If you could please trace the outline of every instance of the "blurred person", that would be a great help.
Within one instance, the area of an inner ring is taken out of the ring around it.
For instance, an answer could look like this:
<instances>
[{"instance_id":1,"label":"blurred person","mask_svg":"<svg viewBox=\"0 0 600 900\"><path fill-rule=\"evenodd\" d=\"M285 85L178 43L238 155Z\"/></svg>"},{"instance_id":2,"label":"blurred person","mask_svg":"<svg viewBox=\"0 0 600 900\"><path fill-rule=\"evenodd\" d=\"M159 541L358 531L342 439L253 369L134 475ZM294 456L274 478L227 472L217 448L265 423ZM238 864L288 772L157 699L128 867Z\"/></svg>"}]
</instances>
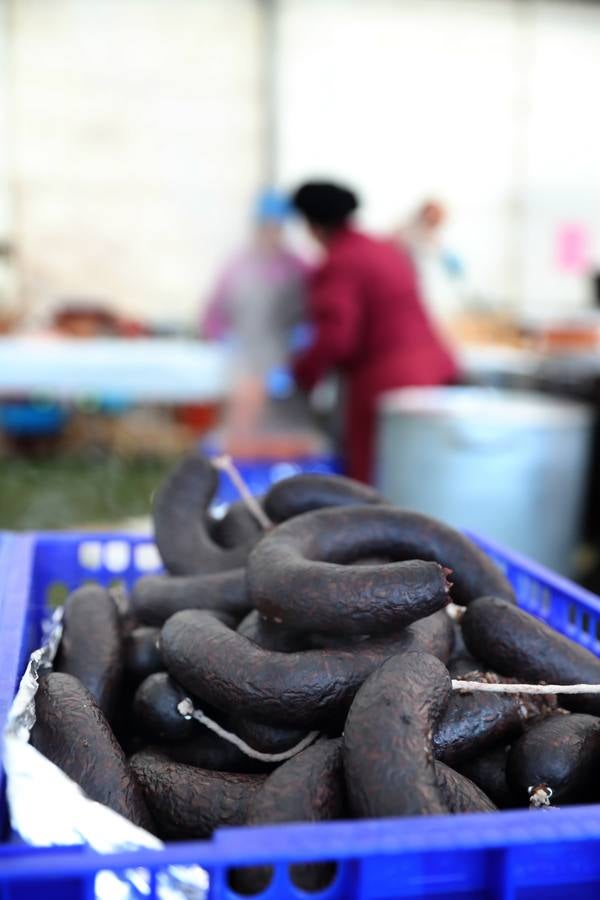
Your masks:
<instances>
[{"instance_id":1,"label":"blurred person","mask_svg":"<svg viewBox=\"0 0 600 900\"><path fill-rule=\"evenodd\" d=\"M232 259L221 274L201 322L200 333L202 337L227 343L231 351L233 371L233 385L226 409L224 426L227 449L235 454L250 453L266 443L259 437L285 430L310 433L310 419L304 398L297 393L287 366L291 349L303 340L305 315L306 265L286 246L284 227L292 211L289 199L270 188L261 193L256 202L253 217L253 233L249 244Z\"/></svg>"},{"instance_id":2,"label":"blurred person","mask_svg":"<svg viewBox=\"0 0 600 900\"><path fill-rule=\"evenodd\" d=\"M447 210L439 200L429 199L421 204L404 225L397 229L393 237L398 246L410 253L423 287L425 296L433 314L442 322L463 311L464 301L465 268L460 258L446 246L444 231L448 218Z\"/></svg>"},{"instance_id":3,"label":"blurred person","mask_svg":"<svg viewBox=\"0 0 600 900\"><path fill-rule=\"evenodd\" d=\"M373 477L376 422L378 400L385 391L406 386L441 385L455 381L458 373L456 363L429 318L421 296L414 267L408 253L391 242L374 238L354 228L351 219L359 204L356 195L345 187L325 182L303 184L293 195L292 203L305 219L312 234L325 249L325 260L312 276L309 295L309 310L314 330L313 343L294 359L293 369L297 383L306 390L312 389L333 367L341 372L345 393L344 428L348 475L367 482Z\"/></svg>"},{"instance_id":4,"label":"blurred person","mask_svg":"<svg viewBox=\"0 0 600 900\"><path fill-rule=\"evenodd\" d=\"M399 229L398 236L408 244L411 248L416 250L424 246L439 249L441 229L447 220L447 211L441 202L432 199L423 202L413 214L407 223Z\"/></svg>"}]
</instances>

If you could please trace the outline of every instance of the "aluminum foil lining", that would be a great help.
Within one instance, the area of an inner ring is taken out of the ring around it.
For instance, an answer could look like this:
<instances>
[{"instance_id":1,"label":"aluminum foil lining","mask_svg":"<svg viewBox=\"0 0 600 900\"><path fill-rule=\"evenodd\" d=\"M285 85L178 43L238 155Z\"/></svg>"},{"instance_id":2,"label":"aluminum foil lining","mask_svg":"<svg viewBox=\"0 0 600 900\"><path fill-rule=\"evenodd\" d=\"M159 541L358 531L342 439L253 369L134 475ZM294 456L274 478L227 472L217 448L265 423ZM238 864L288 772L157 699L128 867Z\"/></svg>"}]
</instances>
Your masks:
<instances>
[{"instance_id":1,"label":"aluminum foil lining","mask_svg":"<svg viewBox=\"0 0 600 900\"><path fill-rule=\"evenodd\" d=\"M84 845L101 854L143 849L164 850L164 844L154 836L105 806L89 799L74 781L33 747L29 742L30 731L35 722L35 698L40 674L51 668L62 636L62 607L44 625L44 640L42 646L31 654L28 665L10 710L4 735L4 764L6 775L8 805L12 828L28 844L38 847L73 845ZM167 866L157 873L154 884L155 896L161 900L205 900L208 889L208 873L199 866ZM134 900L152 895L152 875L148 869L139 867L118 875L107 869L98 872L95 881L95 893L97 900Z\"/></svg>"}]
</instances>

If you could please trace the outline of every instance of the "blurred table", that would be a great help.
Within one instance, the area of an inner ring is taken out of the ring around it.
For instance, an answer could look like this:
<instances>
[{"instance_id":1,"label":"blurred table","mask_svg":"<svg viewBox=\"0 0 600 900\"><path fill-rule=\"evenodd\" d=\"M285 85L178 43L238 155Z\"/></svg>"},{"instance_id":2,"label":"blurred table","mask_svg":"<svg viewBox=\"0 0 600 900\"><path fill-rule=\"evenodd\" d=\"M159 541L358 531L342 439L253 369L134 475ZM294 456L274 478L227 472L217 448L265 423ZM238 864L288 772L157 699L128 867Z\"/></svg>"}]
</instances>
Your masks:
<instances>
[{"instance_id":1,"label":"blurred table","mask_svg":"<svg viewBox=\"0 0 600 900\"><path fill-rule=\"evenodd\" d=\"M500 386L530 387L548 385L572 386L575 390L579 386L584 388L597 381L600 376L600 352L588 351L564 351L547 352L490 344L474 345L466 344L459 348L459 357L464 371L467 377L480 383L496 383Z\"/></svg>"},{"instance_id":2,"label":"blurred table","mask_svg":"<svg viewBox=\"0 0 600 900\"><path fill-rule=\"evenodd\" d=\"M143 403L191 403L218 402L226 394L229 378L226 352L216 345L181 339L105 339L73 340L23 337L0 337L0 396L34 395L63 400L108 397Z\"/></svg>"}]
</instances>

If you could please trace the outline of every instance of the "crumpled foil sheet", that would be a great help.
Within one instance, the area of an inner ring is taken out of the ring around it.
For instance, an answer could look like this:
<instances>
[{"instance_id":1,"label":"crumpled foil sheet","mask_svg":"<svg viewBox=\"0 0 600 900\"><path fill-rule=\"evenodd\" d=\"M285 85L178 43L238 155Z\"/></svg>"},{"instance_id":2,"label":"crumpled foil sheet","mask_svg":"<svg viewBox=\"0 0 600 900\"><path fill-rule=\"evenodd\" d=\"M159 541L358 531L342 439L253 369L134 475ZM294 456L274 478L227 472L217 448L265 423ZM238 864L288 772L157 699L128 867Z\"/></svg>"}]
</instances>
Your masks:
<instances>
[{"instance_id":1,"label":"crumpled foil sheet","mask_svg":"<svg viewBox=\"0 0 600 900\"><path fill-rule=\"evenodd\" d=\"M160 840L110 809L87 798L77 784L29 743L30 731L35 722L35 700L39 675L51 667L62 636L62 608L55 611L50 621L45 624L43 645L32 653L9 714L4 736L4 765L6 773L8 806L13 830L28 844L39 847L84 844L101 854L145 848L159 850L165 847ZM208 888L208 873L198 865L185 866L167 866L156 875L155 896L161 900L206 900ZM102 870L96 875L95 892L97 900L134 900L151 896L152 877L148 869L141 867L117 875L109 870Z\"/></svg>"}]
</instances>

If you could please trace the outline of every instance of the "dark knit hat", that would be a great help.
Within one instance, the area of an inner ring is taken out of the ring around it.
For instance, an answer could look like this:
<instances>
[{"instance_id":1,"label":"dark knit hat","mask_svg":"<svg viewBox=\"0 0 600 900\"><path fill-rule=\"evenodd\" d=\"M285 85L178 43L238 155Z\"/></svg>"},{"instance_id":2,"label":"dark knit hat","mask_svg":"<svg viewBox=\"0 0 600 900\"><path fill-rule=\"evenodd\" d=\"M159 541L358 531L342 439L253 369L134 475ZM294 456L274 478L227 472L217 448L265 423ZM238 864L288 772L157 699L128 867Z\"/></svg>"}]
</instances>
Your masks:
<instances>
[{"instance_id":1,"label":"dark knit hat","mask_svg":"<svg viewBox=\"0 0 600 900\"><path fill-rule=\"evenodd\" d=\"M359 207L359 201L357 195L347 188L333 183L325 182L308 182L299 187L292 196L292 203L296 210L303 215L310 224L327 228L336 228L344 225L350 216Z\"/></svg>"}]
</instances>

